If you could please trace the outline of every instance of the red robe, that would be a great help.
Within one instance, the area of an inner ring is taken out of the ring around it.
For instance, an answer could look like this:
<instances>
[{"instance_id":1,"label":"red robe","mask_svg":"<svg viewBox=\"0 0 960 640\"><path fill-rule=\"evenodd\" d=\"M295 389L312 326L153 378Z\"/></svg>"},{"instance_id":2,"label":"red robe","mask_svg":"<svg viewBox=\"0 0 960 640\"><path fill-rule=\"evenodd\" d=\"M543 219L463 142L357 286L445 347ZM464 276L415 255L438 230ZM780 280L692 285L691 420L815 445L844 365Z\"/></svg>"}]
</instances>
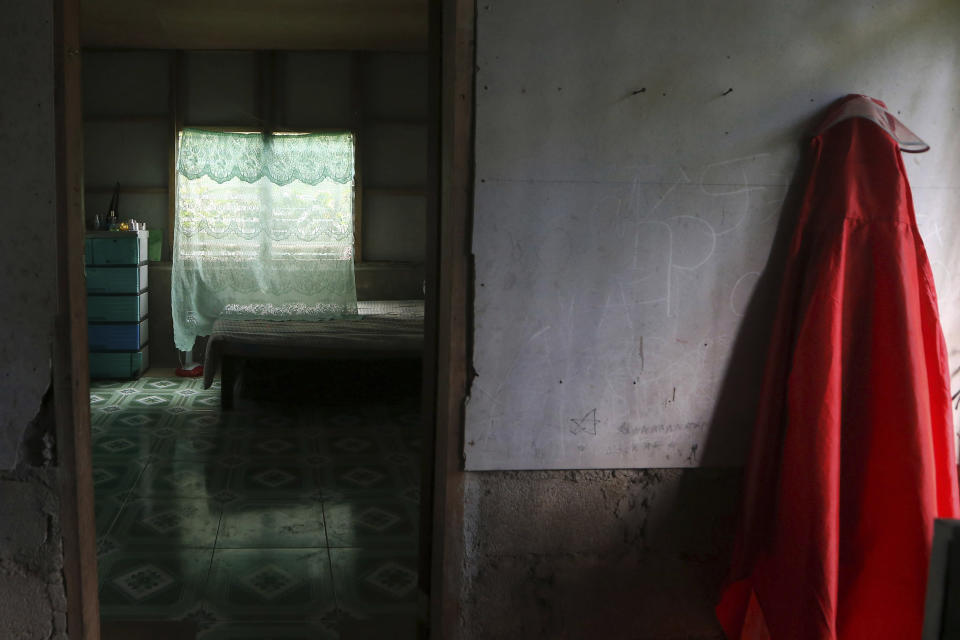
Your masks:
<instances>
[{"instance_id":1,"label":"red robe","mask_svg":"<svg viewBox=\"0 0 960 640\"><path fill-rule=\"evenodd\" d=\"M857 116L832 125L812 140L812 168L790 254L773 334L753 444L745 478L744 499L731 572L716 611L730 640L919 640L934 518L959 516L947 353L939 322L934 282L915 220L911 194L897 141L873 121Z\"/></svg>"}]
</instances>

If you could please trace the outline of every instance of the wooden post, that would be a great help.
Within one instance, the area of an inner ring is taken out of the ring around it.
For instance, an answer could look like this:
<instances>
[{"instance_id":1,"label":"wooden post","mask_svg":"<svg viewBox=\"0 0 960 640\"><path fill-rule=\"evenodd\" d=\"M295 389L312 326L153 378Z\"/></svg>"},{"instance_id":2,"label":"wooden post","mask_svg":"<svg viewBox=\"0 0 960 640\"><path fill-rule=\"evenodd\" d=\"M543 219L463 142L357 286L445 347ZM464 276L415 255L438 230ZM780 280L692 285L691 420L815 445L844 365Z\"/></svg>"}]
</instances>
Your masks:
<instances>
[{"instance_id":1,"label":"wooden post","mask_svg":"<svg viewBox=\"0 0 960 640\"><path fill-rule=\"evenodd\" d=\"M361 52L354 52L351 56L351 128L354 134L355 150L354 205L354 263L359 264L363 262L363 244L362 240L364 187L363 180L363 163L362 144L364 140L364 131L365 123L364 108L363 75L365 64L365 55Z\"/></svg>"},{"instance_id":2,"label":"wooden post","mask_svg":"<svg viewBox=\"0 0 960 640\"><path fill-rule=\"evenodd\" d=\"M428 136L427 183L423 192L426 197L425 235L424 342L422 361L421 419L423 426L423 453L421 464L421 494L419 520L418 585L422 602L418 620L420 638L427 638L429 634L432 581L432 553L434 545L433 516L436 474L435 455L437 419L437 305L439 272L440 178L441 48L440 26L441 9L439 0L428 3L428 106L426 123Z\"/></svg>"},{"instance_id":3,"label":"wooden post","mask_svg":"<svg viewBox=\"0 0 960 640\"><path fill-rule=\"evenodd\" d=\"M442 0L440 19L442 49L440 158L439 259L437 299L437 387L432 569L431 582L431 637L450 639L458 638L460 594L462 585L464 548L463 527L464 473L462 467L464 402L467 390L470 355L470 324L472 320L472 267L471 242L473 186L473 141L475 0Z\"/></svg>"},{"instance_id":4,"label":"wooden post","mask_svg":"<svg viewBox=\"0 0 960 640\"><path fill-rule=\"evenodd\" d=\"M78 640L98 640L100 636L93 484L92 474L84 255L85 216L83 211L82 114L81 63L79 29L79 0L58 0L55 4L55 87L58 283L58 309L55 326L53 370L60 492L60 506L64 561L63 571L67 598L67 620L69 637Z\"/></svg>"},{"instance_id":5,"label":"wooden post","mask_svg":"<svg viewBox=\"0 0 960 640\"><path fill-rule=\"evenodd\" d=\"M182 51L174 51L170 62L169 79L170 86L169 107L170 140L168 182L168 199L167 244L171 261L173 254L173 243L176 220L177 151L179 134L182 129L185 109L183 82L185 71L184 55Z\"/></svg>"}]
</instances>

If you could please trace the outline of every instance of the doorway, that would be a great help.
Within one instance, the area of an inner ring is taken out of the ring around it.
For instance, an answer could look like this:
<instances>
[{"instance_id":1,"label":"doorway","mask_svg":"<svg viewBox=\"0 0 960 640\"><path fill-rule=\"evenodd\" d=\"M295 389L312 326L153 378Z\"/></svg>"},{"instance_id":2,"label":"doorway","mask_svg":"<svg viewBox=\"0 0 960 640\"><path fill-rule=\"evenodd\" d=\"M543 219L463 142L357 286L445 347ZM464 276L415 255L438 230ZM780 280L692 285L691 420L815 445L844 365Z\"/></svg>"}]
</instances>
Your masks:
<instances>
[{"instance_id":1,"label":"doorway","mask_svg":"<svg viewBox=\"0 0 960 640\"><path fill-rule=\"evenodd\" d=\"M91 545L91 533L96 530L90 517L94 511L90 503L93 492L89 484L84 479L85 471L90 474L88 478L105 477L103 473L97 473L95 464L92 470L82 468L93 443L86 441L81 433L84 420L82 416L83 410L76 409L78 402L72 402L74 408L71 423L77 427L73 433L66 434L75 448L72 457L73 463L65 465L65 477L75 476L76 480L75 500L66 500L73 503L75 511L72 517L68 513L65 522L68 564L68 590L71 594L71 611L83 611L80 617L82 624L82 637L96 637L95 633L96 623L92 621L97 609L97 601L95 596L91 596L91 586L96 591L96 586L91 584L89 568L91 564L89 553ZM431 428L427 429L423 441L427 456L423 468L427 471L423 475L426 481L420 485L425 491L421 504L428 505L421 514L421 520L432 524L426 528L444 532L443 524L438 529L435 524L439 518L437 512L429 508L432 504L434 465L430 460L433 449L433 407L437 406L436 399L433 394L436 388L436 350L432 345L435 339L438 323L429 319L437 312L438 267L439 263L438 255L441 235L436 229L438 220L436 212L440 203L434 202L431 206L434 210L432 214L428 213L424 217L432 221L434 230L428 233L425 242L427 246L427 283L428 311L433 304L433 313L428 312L428 335L425 359L429 364L424 369L426 378L424 401L426 422ZM77 107L76 102L80 94L80 88L76 80L79 65L71 63L72 56L76 56L77 48L71 47L71 43L80 44L78 39L70 40L70 21L75 18L76 4L67 2L67 8L63 13L61 26L67 36L65 40L63 74L63 84L67 89L64 96L63 118L67 123L65 129L69 129L70 119L74 117L73 124L79 125L75 114L71 116L71 110ZM66 132L62 138L64 165L60 173L66 178L65 193L77 193L70 187L76 187L82 162L80 156L81 145ZM64 232L66 236L63 246L69 250L63 259L66 265L75 264L82 261L76 248L69 246L83 236L83 229L77 219L82 208L79 203L65 196L63 201L68 202L74 217L67 216ZM75 377L78 381L86 371L84 327L78 328L75 321L71 326L63 328L63 333L70 335L71 339L62 341L70 347L72 368ZM263 590L263 584L274 585L274 589L284 590L281 572L286 570L276 563L271 563L282 571L269 575L254 571L248 578L248 583L260 585ZM129 585L133 582L147 583L146 592L152 588L149 584L162 584L168 582L171 578L141 575L137 574L135 567L114 578L126 578ZM68 293L65 297L71 310L82 309L83 293L74 275L64 280L69 282ZM424 189L426 198L436 201L439 190L438 184L440 171L434 167L429 173L432 186ZM172 521L178 519L164 512L152 512L146 517L153 518L154 523L162 527L164 520ZM120 395L127 397L134 395L140 391L134 387L120 387L103 390L120 392L129 389ZM420 570L421 579L428 583L430 573L436 575L439 558L433 557L434 572ZM416 606L416 614L422 629L425 625L425 608L422 603ZM421 544L430 549L434 547L428 535L421 531ZM429 143L438 148L438 136L432 132ZM74 392L83 392L85 384L74 383ZM430 559L421 557L420 567L430 566ZM435 106L430 108L435 123L439 107ZM151 455L156 452L157 442L149 445L149 451ZM439 63L430 63L431 72L438 72ZM69 542L67 539L74 530L78 537ZM384 585L395 581L384 574ZM439 163L438 154L432 153L433 163ZM438 486L443 484L445 473L441 473ZM112 520L118 524L121 517L118 513ZM82 312L71 314L75 318L85 316ZM149 384L150 377L141 379L142 384ZM381 521L392 519L379 513ZM175 439L172 445L175 450L180 439ZM157 185L146 185L145 189L150 188L157 189ZM74 400L81 398L81 393L75 393ZM140 475L149 467L149 463L141 470ZM188 387L176 391L192 391ZM75 573L71 572L71 567L78 567ZM65 505L65 514L71 506ZM123 446L120 443L107 446ZM450 367L444 366L442 370L446 371ZM276 441L271 446L280 446ZM193 394L182 394L182 398ZM410 195L408 192L396 195ZM136 418L132 422L143 421ZM445 519L440 515L440 523ZM162 590L154 588L154 592ZM71 272L70 268L63 271ZM76 548L71 548L74 542ZM427 229L431 228L428 222Z\"/></svg>"}]
</instances>

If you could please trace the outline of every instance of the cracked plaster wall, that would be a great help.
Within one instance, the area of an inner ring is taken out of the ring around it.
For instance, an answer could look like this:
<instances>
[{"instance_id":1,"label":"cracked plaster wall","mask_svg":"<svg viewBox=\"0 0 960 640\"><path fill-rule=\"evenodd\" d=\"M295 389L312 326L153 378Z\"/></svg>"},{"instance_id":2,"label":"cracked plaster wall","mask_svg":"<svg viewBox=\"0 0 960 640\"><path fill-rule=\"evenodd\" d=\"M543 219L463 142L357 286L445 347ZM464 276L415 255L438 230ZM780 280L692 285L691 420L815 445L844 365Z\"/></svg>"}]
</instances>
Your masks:
<instances>
[{"instance_id":1,"label":"cracked plaster wall","mask_svg":"<svg viewBox=\"0 0 960 640\"><path fill-rule=\"evenodd\" d=\"M0 521L0 638L7 640L66 640L66 604L62 570L62 538L59 526L59 502L56 467L39 468L32 467L0 474L0 510L4 514Z\"/></svg>"},{"instance_id":2,"label":"cracked plaster wall","mask_svg":"<svg viewBox=\"0 0 960 640\"><path fill-rule=\"evenodd\" d=\"M0 0L0 161L0 220L4 228L0 236L0 363L0 639L19 640L65 638L66 607L63 580L57 468L51 463L53 423L51 384L51 348L56 301L54 83L53 50L53 3Z\"/></svg>"}]
</instances>

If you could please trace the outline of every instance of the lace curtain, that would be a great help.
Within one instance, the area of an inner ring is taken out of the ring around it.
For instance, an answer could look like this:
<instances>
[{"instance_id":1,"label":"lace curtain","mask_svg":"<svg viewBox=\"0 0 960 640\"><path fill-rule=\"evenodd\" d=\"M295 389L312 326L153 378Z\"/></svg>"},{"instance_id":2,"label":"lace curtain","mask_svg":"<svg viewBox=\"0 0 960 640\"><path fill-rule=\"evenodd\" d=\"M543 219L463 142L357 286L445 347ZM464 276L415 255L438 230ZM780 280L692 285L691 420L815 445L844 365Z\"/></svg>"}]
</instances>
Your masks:
<instances>
[{"instance_id":1,"label":"lace curtain","mask_svg":"<svg viewBox=\"0 0 960 640\"><path fill-rule=\"evenodd\" d=\"M353 260L353 208L354 140L351 134L272 135L225 133L186 129L181 136L177 167L176 217L173 252L172 305L175 344L179 350L190 350L197 336L209 335L216 318L223 313L280 319L320 319L357 313Z\"/></svg>"}]
</instances>

